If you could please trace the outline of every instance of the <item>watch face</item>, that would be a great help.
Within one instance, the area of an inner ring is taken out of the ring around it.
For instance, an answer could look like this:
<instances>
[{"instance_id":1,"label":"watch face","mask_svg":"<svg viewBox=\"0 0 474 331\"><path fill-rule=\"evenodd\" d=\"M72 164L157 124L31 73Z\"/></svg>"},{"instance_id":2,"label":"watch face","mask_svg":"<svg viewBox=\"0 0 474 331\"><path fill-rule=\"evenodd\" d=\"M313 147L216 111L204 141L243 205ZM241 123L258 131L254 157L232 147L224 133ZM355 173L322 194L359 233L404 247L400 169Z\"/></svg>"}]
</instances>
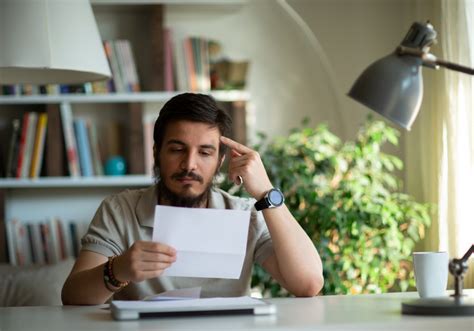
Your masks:
<instances>
[{"instance_id":1,"label":"watch face","mask_svg":"<svg viewBox=\"0 0 474 331\"><path fill-rule=\"evenodd\" d=\"M268 199L272 205L276 206L280 206L282 204L284 199L283 194L279 191L275 189L271 189L268 195Z\"/></svg>"}]
</instances>

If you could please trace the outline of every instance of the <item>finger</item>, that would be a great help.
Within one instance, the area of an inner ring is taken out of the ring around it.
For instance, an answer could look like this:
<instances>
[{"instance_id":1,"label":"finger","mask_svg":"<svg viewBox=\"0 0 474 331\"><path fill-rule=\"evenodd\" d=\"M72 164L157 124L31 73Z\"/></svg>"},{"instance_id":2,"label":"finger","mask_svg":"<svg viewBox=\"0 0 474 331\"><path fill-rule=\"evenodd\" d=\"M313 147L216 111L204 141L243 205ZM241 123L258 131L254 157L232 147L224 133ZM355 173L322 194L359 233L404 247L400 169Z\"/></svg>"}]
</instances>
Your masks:
<instances>
[{"instance_id":1,"label":"finger","mask_svg":"<svg viewBox=\"0 0 474 331\"><path fill-rule=\"evenodd\" d=\"M141 272L163 270L171 266L172 263L156 262L147 262L149 263L145 263L141 264L140 268Z\"/></svg>"},{"instance_id":2,"label":"finger","mask_svg":"<svg viewBox=\"0 0 474 331\"><path fill-rule=\"evenodd\" d=\"M242 154L238 153L236 150L232 149L231 152L231 157L233 158L242 156Z\"/></svg>"},{"instance_id":3,"label":"finger","mask_svg":"<svg viewBox=\"0 0 474 331\"><path fill-rule=\"evenodd\" d=\"M229 147L233 149L237 152L241 154L244 154L249 153L254 151L248 147L237 142L229 138L222 136L221 135L220 139L222 143Z\"/></svg>"},{"instance_id":4,"label":"finger","mask_svg":"<svg viewBox=\"0 0 474 331\"><path fill-rule=\"evenodd\" d=\"M250 160L246 157L244 156L242 157L238 157L230 160L232 161L229 162L228 169L230 170L234 170L241 167L244 167L250 164Z\"/></svg>"},{"instance_id":5,"label":"finger","mask_svg":"<svg viewBox=\"0 0 474 331\"><path fill-rule=\"evenodd\" d=\"M172 247L162 243L146 241L142 241L140 244L143 251L145 251L155 253L162 253L168 255L173 256L176 254L176 250Z\"/></svg>"},{"instance_id":6,"label":"finger","mask_svg":"<svg viewBox=\"0 0 474 331\"><path fill-rule=\"evenodd\" d=\"M168 263L176 261L176 255L172 256L160 253L153 253L145 251L141 253L141 261L146 262L164 262Z\"/></svg>"}]
</instances>

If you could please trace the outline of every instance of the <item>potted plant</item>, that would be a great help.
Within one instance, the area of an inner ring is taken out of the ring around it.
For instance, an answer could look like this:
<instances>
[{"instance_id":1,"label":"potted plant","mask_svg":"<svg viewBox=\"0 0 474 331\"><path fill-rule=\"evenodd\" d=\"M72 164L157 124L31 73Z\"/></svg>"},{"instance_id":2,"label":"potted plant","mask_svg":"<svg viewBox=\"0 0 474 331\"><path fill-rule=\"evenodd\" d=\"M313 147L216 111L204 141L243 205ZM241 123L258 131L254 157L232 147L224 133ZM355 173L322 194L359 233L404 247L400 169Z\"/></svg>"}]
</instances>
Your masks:
<instances>
[{"instance_id":1,"label":"potted plant","mask_svg":"<svg viewBox=\"0 0 474 331\"><path fill-rule=\"evenodd\" d=\"M277 138L269 143L262 133L260 143L254 147L260 154L273 184L285 193L287 206L312 240L319 252L323 263L325 283L323 294L379 293L394 290L404 291L415 284L410 261L415 243L423 237L425 228L430 224L430 206L417 202L410 196L400 191L401 182L394 176L394 171L401 170L403 165L400 159L381 151L381 146L388 142L397 146L399 132L380 121L375 121L369 118L354 141L342 142L323 125L313 128L306 127L292 131L289 136ZM252 285L260 288L264 296L283 296L288 294L258 266L254 271Z\"/></svg>"}]
</instances>

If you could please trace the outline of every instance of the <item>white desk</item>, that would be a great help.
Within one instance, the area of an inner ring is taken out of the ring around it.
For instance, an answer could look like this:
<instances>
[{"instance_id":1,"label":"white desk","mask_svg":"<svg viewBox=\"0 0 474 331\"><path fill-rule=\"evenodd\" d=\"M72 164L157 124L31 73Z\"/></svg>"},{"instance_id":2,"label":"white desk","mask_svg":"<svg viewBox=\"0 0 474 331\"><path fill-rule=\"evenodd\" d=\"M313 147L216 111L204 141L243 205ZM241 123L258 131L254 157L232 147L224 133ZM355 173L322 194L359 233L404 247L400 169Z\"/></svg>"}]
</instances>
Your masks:
<instances>
[{"instance_id":1,"label":"white desk","mask_svg":"<svg viewBox=\"0 0 474 331\"><path fill-rule=\"evenodd\" d=\"M401 302L418 297L416 293L396 293L394 294L346 296L324 296L312 298L282 299L275 299L269 300L277 306L277 314L272 316L252 316L248 315L234 316L161 318L118 322L113 320L109 311L103 308L107 306L32 307L0 308L0 331L43 330L53 331L94 330L185 330L189 329L214 330L251 330L256 329L263 330L296 330L300 329L327 330L425 330L474 331L474 317L436 317L406 316L401 314ZM470 295L474 294L471 289Z\"/></svg>"}]
</instances>

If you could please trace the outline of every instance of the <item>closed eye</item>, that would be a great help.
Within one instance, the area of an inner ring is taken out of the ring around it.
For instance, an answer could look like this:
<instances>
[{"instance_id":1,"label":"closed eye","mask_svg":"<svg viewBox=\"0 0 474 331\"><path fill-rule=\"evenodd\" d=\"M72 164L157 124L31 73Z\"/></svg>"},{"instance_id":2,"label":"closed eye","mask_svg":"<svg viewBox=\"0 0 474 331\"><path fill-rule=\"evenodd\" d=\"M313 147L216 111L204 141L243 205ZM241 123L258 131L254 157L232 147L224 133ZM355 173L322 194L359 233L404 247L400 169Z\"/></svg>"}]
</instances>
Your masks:
<instances>
[{"instance_id":1,"label":"closed eye","mask_svg":"<svg viewBox=\"0 0 474 331\"><path fill-rule=\"evenodd\" d=\"M213 152L211 151L201 151L200 154L206 156L212 156Z\"/></svg>"}]
</instances>

